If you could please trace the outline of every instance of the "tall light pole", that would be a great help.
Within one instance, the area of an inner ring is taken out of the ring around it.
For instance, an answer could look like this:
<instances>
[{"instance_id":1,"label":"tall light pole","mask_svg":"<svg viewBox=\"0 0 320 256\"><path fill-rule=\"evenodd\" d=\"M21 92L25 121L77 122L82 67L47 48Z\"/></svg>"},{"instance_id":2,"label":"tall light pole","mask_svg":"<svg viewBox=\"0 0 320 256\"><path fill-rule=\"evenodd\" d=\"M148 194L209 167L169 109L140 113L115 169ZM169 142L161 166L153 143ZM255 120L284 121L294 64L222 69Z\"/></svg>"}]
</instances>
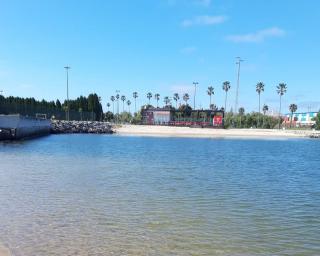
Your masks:
<instances>
[{"instance_id":1,"label":"tall light pole","mask_svg":"<svg viewBox=\"0 0 320 256\"><path fill-rule=\"evenodd\" d=\"M66 120L69 121L70 115L69 117L70 112L68 111L70 111L69 98L69 87L68 83L69 81L68 74L70 67L68 66L63 67L66 69L67 81L67 109L66 116Z\"/></svg>"},{"instance_id":2,"label":"tall light pole","mask_svg":"<svg viewBox=\"0 0 320 256\"><path fill-rule=\"evenodd\" d=\"M195 111L196 101L196 86L200 83L196 82L193 82L194 88L194 109Z\"/></svg>"},{"instance_id":3,"label":"tall light pole","mask_svg":"<svg viewBox=\"0 0 320 256\"><path fill-rule=\"evenodd\" d=\"M245 60L240 59L242 58L240 57L235 58L237 59L236 65L237 63L238 67L237 82L236 96L235 103L235 113L237 113L238 109L238 104L239 90L240 76L240 72L241 62Z\"/></svg>"},{"instance_id":4,"label":"tall light pole","mask_svg":"<svg viewBox=\"0 0 320 256\"><path fill-rule=\"evenodd\" d=\"M116 119L118 124L119 116L119 103L120 93L119 95L120 91L121 90L116 90L116 94L117 106L117 118Z\"/></svg>"}]
</instances>

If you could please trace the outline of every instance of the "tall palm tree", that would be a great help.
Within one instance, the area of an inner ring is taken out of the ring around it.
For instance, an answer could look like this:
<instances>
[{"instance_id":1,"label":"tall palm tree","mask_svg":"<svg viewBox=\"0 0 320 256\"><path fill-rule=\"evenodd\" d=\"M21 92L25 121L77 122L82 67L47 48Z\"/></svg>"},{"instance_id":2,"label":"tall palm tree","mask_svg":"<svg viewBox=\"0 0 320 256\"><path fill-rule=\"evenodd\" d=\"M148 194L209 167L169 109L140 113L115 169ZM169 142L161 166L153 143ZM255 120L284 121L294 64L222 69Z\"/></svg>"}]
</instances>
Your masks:
<instances>
[{"instance_id":1,"label":"tall palm tree","mask_svg":"<svg viewBox=\"0 0 320 256\"><path fill-rule=\"evenodd\" d=\"M133 96L135 103L135 112L137 112L136 109L136 98L138 98L138 93L137 92L133 92Z\"/></svg>"},{"instance_id":2,"label":"tall palm tree","mask_svg":"<svg viewBox=\"0 0 320 256\"><path fill-rule=\"evenodd\" d=\"M260 120L260 112L261 114L260 107L260 98L261 94L264 90L264 86L265 86L263 82L258 82L256 85L256 92L258 93L259 99L259 109L258 122L258 126L259 128Z\"/></svg>"},{"instance_id":3,"label":"tall palm tree","mask_svg":"<svg viewBox=\"0 0 320 256\"><path fill-rule=\"evenodd\" d=\"M268 105L264 104L262 110L264 115L266 115L266 113L269 109Z\"/></svg>"},{"instance_id":4,"label":"tall palm tree","mask_svg":"<svg viewBox=\"0 0 320 256\"><path fill-rule=\"evenodd\" d=\"M211 86L209 86L207 92L208 96L209 94L210 99L210 103L209 108L211 107L211 99L213 94L214 96L214 88Z\"/></svg>"},{"instance_id":5,"label":"tall palm tree","mask_svg":"<svg viewBox=\"0 0 320 256\"><path fill-rule=\"evenodd\" d=\"M187 103L185 104L188 105L188 101L190 98L189 94L187 93L186 92L183 96L183 100Z\"/></svg>"},{"instance_id":6,"label":"tall palm tree","mask_svg":"<svg viewBox=\"0 0 320 256\"><path fill-rule=\"evenodd\" d=\"M180 98L178 93L174 93L174 97L173 98L176 102L176 109L177 107L177 102Z\"/></svg>"},{"instance_id":7,"label":"tall palm tree","mask_svg":"<svg viewBox=\"0 0 320 256\"><path fill-rule=\"evenodd\" d=\"M240 107L238 111L239 112L240 120L240 129L241 127L242 116L244 115L245 111L246 110L242 107Z\"/></svg>"},{"instance_id":8,"label":"tall palm tree","mask_svg":"<svg viewBox=\"0 0 320 256\"><path fill-rule=\"evenodd\" d=\"M158 107L158 102L160 98L160 94L158 93L157 92L154 96L157 102L157 109Z\"/></svg>"},{"instance_id":9,"label":"tall palm tree","mask_svg":"<svg viewBox=\"0 0 320 256\"><path fill-rule=\"evenodd\" d=\"M298 108L296 104L290 104L289 109L291 113L290 128L292 127L293 115L293 113L297 111Z\"/></svg>"},{"instance_id":10,"label":"tall palm tree","mask_svg":"<svg viewBox=\"0 0 320 256\"><path fill-rule=\"evenodd\" d=\"M106 104L106 105L108 109L109 112L110 106L111 106L109 102Z\"/></svg>"},{"instance_id":11,"label":"tall palm tree","mask_svg":"<svg viewBox=\"0 0 320 256\"><path fill-rule=\"evenodd\" d=\"M114 106L115 96L111 96L110 99L112 101L113 107L113 115L114 113Z\"/></svg>"},{"instance_id":12,"label":"tall palm tree","mask_svg":"<svg viewBox=\"0 0 320 256\"><path fill-rule=\"evenodd\" d=\"M279 83L279 85L277 87L277 93L279 94L280 98L279 116L279 128L280 130L281 120L281 110L282 96L286 93L287 89L287 85L284 83Z\"/></svg>"},{"instance_id":13,"label":"tall palm tree","mask_svg":"<svg viewBox=\"0 0 320 256\"><path fill-rule=\"evenodd\" d=\"M128 101L126 102L128 106L129 110L129 114L131 112L130 109L131 101L130 100L126 100Z\"/></svg>"},{"instance_id":14,"label":"tall palm tree","mask_svg":"<svg viewBox=\"0 0 320 256\"><path fill-rule=\"evenodd\" d=\"M263 118L263 126L264 128L265 118L266 113L269 109L268 105L264 104L262 108L263 114L264 115Z\"/></svg>"},{"instance_id":15,"label":"tall palm tree","mask_svg":"<svg viewBox=\"0 0 320 256\"><path fill-rule=\"evenodd\" d=\"M149 106L150 104L150 99L152 98L152 94L153 93L149 92L147 93L147 97L149 101Z\"/></svg>"},{"instance_id":16,"label":"tall palm tree","mask_svg":"<svg viewBox=\"0 0 320 256\"><path fill-rule=\"evenodd\" d=\"M121 99L123 102L123 113L124 111L124 103L126 99L127 98L123 95L122 94Z\"/></svg>"},{"instance_id":17,"label":"tall palm tree","mask_svg":"<svg viewBox=\"0 0 320 256\"><path fill-rule=\"evenodd\" d=\"M226 82L223 82L222 88L225 92L225 107L224 109L226 113L227 110L226 106L227 104L227 94L230 89L231 88L230 83L229 81L224 81Z\"/></svg>"},{"instance_id":18,"label":"tall palm tree","mask_svg":"<svg viewBox=\"0 0 320 256\"><path fill-rule=\"evenodd\" d=\"M165 97L164 98L164 102L167 107L169 105L171 101L169 97L167 96Z\"/></svg>"}]
</instances>

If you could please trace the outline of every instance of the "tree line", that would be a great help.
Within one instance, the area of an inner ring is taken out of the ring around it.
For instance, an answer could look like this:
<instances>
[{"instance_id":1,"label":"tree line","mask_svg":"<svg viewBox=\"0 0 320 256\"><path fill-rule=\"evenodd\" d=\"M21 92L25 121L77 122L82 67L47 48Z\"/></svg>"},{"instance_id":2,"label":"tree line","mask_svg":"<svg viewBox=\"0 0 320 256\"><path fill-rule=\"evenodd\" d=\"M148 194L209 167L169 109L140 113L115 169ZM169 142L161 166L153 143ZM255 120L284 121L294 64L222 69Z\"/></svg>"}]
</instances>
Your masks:
<instances>
[{"instance_id":1,"label":"tree line","mask_svg":"<svg viewBox=\"0 0 320 256\"><path fill-rule=\"evenodd\" d=\"M11 96L7 97L0 95L0 114L19 114L33 117L39 114L43 114L47 115L47 118L54 118L62 120L66 119L66 113L68 110L68 106L69 106L70 118L72 120L103 120L103 111L101 103L100 104L101 99L96 93L92 93L87 97L81 96L73 100L69 100L69 104L66 100L62 103L58 99L55 101L37 100L33 97L29 98L15 97Z\"/></svg>"}]
</instances>

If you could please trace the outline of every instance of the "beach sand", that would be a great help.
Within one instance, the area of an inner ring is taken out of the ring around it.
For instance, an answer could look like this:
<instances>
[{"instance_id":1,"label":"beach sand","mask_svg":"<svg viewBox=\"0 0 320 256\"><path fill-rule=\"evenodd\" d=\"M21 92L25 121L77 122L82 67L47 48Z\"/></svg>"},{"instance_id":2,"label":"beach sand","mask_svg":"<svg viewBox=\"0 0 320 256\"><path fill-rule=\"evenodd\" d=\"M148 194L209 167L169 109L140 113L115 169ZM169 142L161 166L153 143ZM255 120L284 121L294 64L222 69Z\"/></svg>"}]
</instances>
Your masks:
<instances>
[{"instance_id":1,"label":"beach sand","mask_svg":"<svg viewBox=\"0 0 320 256\"><path fill-rule=\"evenodd\" d=\"M8 249L4 247L0 244L0 256L10 256L11 255L9 249Z\"/></svg>"},{"instance_id":2,"label":"beach sand","mask_svg":"<svg viewBox=\"0 0 320 256\"><path fill-rule=\"evenodd\" d=\"M115 128L116 133L120 135L150 136L167 137L183 137L206 138L228 138L226 137L235 138L296 138L309 137L310 135L315 133L315 131L307 130L289 130L267 129L223 129L201 128L178 127L166 126L160 126L134 125L122 125Z\"/></svg>"}]
</instances>

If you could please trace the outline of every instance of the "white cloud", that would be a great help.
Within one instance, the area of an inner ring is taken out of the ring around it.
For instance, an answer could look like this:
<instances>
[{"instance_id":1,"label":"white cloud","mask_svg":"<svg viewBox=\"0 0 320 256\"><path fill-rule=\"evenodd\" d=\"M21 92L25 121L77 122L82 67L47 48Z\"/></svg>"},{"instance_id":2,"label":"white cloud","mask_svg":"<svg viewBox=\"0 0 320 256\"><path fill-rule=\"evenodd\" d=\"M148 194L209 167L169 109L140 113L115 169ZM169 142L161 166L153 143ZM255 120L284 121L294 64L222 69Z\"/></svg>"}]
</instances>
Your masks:
<instances>
[{"instance_id":1,"label":"white cloud","mask_svg":"<svg viewBox=\"0 0 320 256\"><path fill-rule=\"evenodd\" d=\"M195 52L197 49L197 48L192 46L190 47L185 47L180 50L180 53L187 55L189 55Z\"/></svg>"},{"instance_id":2,"label":"white cloud","mask_svg":"<svg viewBox=\"0 0 320 256\"><path fill-rule=\"evenodd\" d=\"M181 25L184 27L188 27L198 25L205 25L209 26L210 25L214 25L222 23L226 21L228 17L224 16L214 16L204 15L202 16L197 16L191 19L186 19L182 21Z\"/></svg>"},{"instance_id":3,"label":"white cloud","mask_svg":"<svg viewBox=\"0 0 320 256\"><path fill-rule=\"evenodd\" d=\"M233 35L227 36L227 40L238 43L241 42L254 42L252 43L262 42L266 40L267 38L276 37L281 37L285 35L285 31L277 27L273 27L271 28L270 28L258 31L254 33L251 33L239 35Z\"/></svg>"}]
</instances>

